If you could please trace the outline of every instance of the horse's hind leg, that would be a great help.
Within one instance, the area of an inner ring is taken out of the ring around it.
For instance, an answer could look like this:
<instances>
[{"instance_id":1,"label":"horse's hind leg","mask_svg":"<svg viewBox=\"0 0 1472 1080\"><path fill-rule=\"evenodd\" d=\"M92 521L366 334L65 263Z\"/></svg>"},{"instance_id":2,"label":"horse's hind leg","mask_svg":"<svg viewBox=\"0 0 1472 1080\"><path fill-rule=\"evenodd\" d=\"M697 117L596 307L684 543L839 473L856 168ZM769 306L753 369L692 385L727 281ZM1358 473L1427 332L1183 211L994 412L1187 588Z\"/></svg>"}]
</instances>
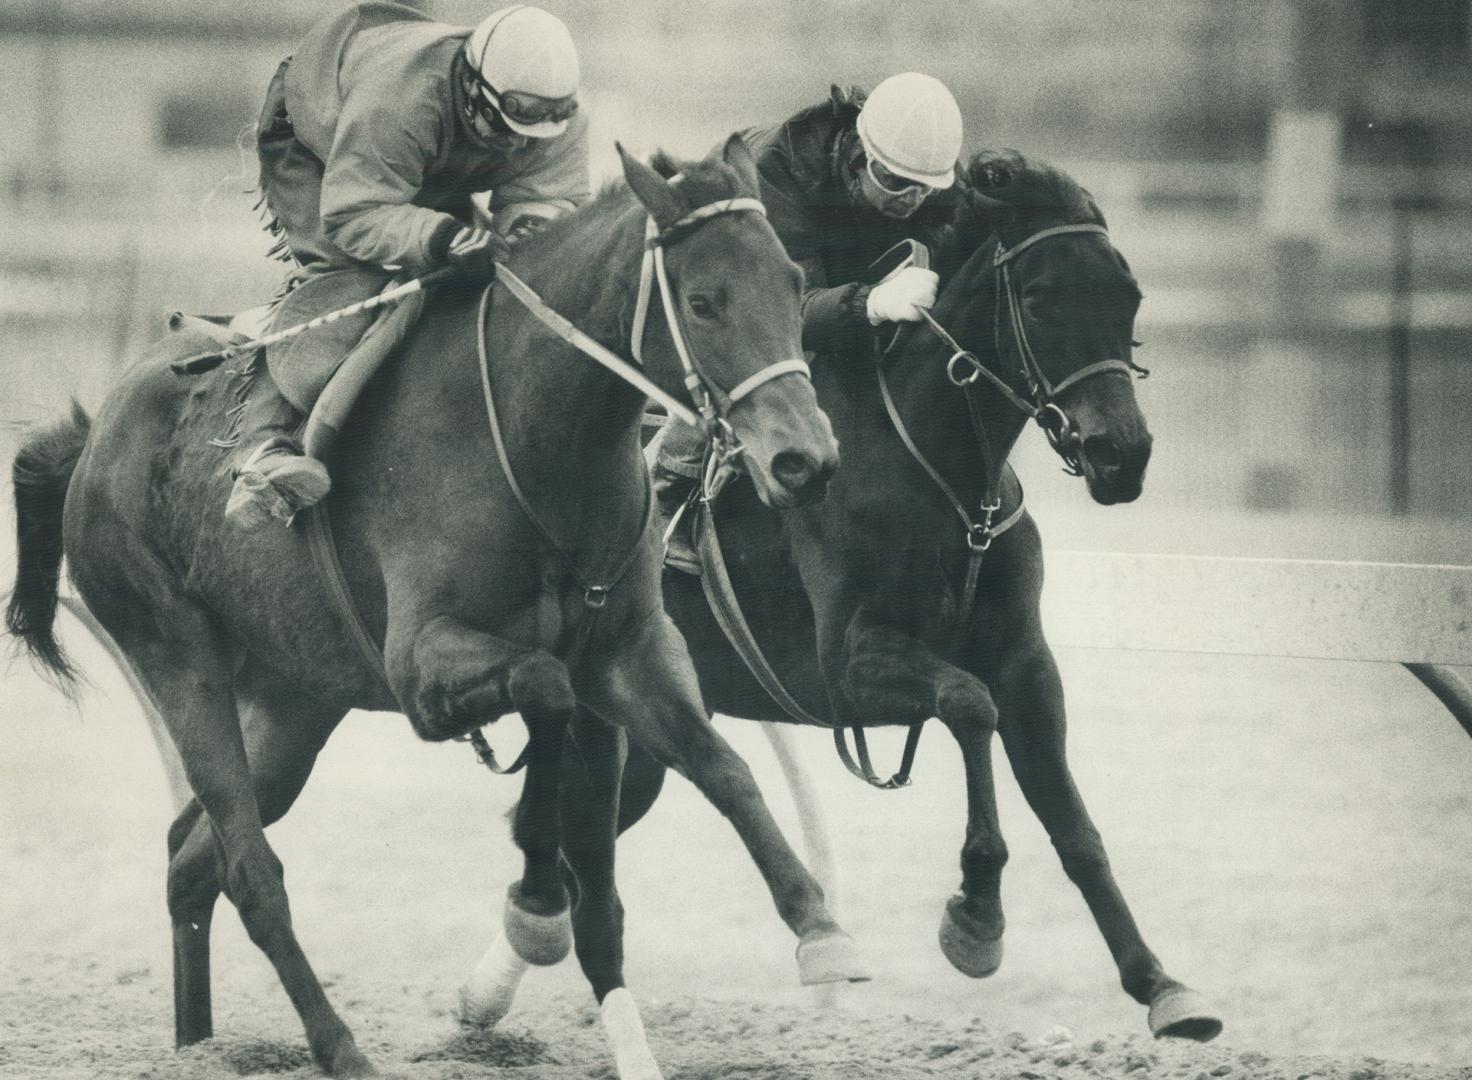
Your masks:
<instances>
[{"instance_id":1,"label":"horse's hind leg","mask_svg":"<svg viewBox=\"0 0 1472 1080\"><path fill-rule=\"evenodd\" d=\"M1054 659L1045 644L1006 662L993 686L1000 714L1000 735L1022 792L1049 835L1067 875L1080 890L1116 962L1124 989L1137 1001L1149 1007L1149 1024L1154 1035L1210 1040L1222 1030L1222 1024L1201 996L1168 976L1145 942L1115 880L1100 835L1091 820L1067 764L1065 746L1066 725L1063 691Z\"/></svg>"},{"instance_id":2,"label":"horse's hind leg","mask_svg":"<svg viewBox=\"0 0 1472 1080\"><path fill-rule=\"evenodd\" d=\"M176 1043L181 1047L212 1036L210 969L210 925L215 904L221 890L219 846L199 801L190 799L169 831L168 901L173 928ZM342 710L321 705L283 685L262 668L249 663L235 681L242 732L260 817L264 826L281 819L298 796L323 744L343 715Z\"/></svg>"},{"instance_id":3,"label":"horse's hind leg","mask_svg":"<svg viewBox=\"0 0 1472 1080\"><path fill-rule=\"evenodd\" d=\"M109 626L156 702L179 751L189 781L218 846L221 884L237 909L250 938L267 954L302 1020L313 1055L322 1069L333 1076L357 1076L373 1072L349 1031L333 1009L294 936L280 862L267 843L234 694L229 651L207 614L174 595L175 601L142 617L114 619ZM187 940L183 943L186 995L198 992L201 948ZM203 909L206 897L183 890L177 910ZM180 825L176 834L182 853L195 826ZM204 1010L191 1006L184 1025L201 1025ZM164 596L172 592L168 583L160 583Z\"/></svg>"},{"instance_id":4,"label":"horse's hind leg","mask_svg":"<svg viewBox=\"0 0 1472 1080\"><path fill-rule=\"evenodd\" d=\"M653 616L620 643L618 653L609 660L597 708L601 714L625 727L633 740L656 759L686 776L735 827L767 884L781 917L799 938L798 957L801 979L806 984L863 980L869 977L849 936L842 932L824 904L821 887L795 854L775 822L746 763L712 727L701 700L697 679L682 637L662 611Z\"/></svg>"}]
</instances>

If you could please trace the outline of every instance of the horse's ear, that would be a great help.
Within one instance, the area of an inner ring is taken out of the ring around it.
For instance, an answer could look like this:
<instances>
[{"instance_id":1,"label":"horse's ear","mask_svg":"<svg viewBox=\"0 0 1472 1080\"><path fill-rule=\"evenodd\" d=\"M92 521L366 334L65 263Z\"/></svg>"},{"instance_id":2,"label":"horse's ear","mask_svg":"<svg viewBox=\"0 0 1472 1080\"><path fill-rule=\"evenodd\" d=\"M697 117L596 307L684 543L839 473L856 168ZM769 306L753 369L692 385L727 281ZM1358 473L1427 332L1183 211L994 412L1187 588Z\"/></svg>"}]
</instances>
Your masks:
<instances>
[{"instance_id":1,"label":"horse's ear","mask_svg":"<svg viewBox=\"0 0 1472 1080\"><path fill-rule=\"evenodd\" d=\"M668 228L682 217L682 209L678 198L668 183L652 168L628 154L621 144L616 142L616 148L620 156L626 181L661 229Z\"/></svg>"},{"instance_id":2,"label":"horse's ear","mask_svg":"<svg viewBox=\"0 0 1472 1080\"><path fill-rule=\"evenodd\" d=\"M743 182L754 195L760 195L760 180L755 157L740 132L731 134L721 150L721 160L736 170Z\"/></svg>"}]
</instances>

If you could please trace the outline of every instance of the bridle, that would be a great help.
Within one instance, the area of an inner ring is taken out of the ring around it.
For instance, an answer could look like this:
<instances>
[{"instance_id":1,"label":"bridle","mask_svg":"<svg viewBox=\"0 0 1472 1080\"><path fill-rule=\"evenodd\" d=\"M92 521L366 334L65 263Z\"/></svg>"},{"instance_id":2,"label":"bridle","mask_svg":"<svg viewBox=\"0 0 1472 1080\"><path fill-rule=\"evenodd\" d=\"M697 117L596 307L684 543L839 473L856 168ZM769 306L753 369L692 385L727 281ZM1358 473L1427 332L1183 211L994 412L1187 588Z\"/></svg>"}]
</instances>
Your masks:
<instances>
[{"instance_id":1,"label":"bridle","mask_svg":"<svg viewBox=\"0 0 1472 1080\"><path fill-rule=\"evenodd\" d=\"M548 305L537 292L503 263L496 264L497 279L529 312L561 338L663 406L670 415L705 430L726 460L742 450L726 417L735 405L766 383L789 373L811 377L806 360L796 358L778 361L755 372L730 389L723 389L700 367L688 345L665 268L664 248L718 215L747 211L765 214L763 202L750 196L719 200L696 208L662 231L652 216L647 221L638 295L631 335L632 364L597 342ZM477 343L478 361L488 421L501 469L523 513L551 549L556 552L582 590L589 617L581 619L568 657L579 651L592 631L593 616L606 605L609 595L636 560L655 507L646 474L643 525L622 558L605 577L588 577L539 517L515 477L494 403L486 338L487 317L494 283L485 288L477 309ZM685 374L684 382L696 409L658 387L642 370L642 343L654 284L658 283L666 322ZM479 729L467 736L484 765L502 775L518 771L525 763L526 750L509 766L501 768Z\"/></svg>"},{"instance_id":2,"label":"bridle","mask_svg":"<svg viewBox=\"0 0 1472 1080\"><path fill-rule=\"evenodd\" d=\"M1118 370L1129 376L1138 369L1121 360L1106 360L1087 365L1056 383L1049 380L1028 340L1018 286L1012 272L1013 260L1022 252L1044 240L1063 235L1089 233L1108 235L1103 225L1071 224L1042 229L1009 248L999 243L991 263L998 276L994 342L997 358L1004 359L1002 304L1006 303L1012 340L1027 392L1022 395L960 344L929 311L920 311L931 331L952 351L945 368L948 380L964 392L973 431L983 459L985 483L979 506L972 512L939 470L925 457L903 421L888 384L884 366L900 336L898 332L877 356L876 371L881 397L894 430L909 453L941 491L963 526L969 557L954 624L964 628L972 613L983 556L995 539L1021 518L1023 505L999 523L994 518L1000 508L1001 463L994 460L974 384L983 377L1006 401L1042 427L1069 474L1082 474L1077 432L1056 398L1067 389L1096 374ZM849 771L876 788L889 789L907 786L923 722L910 726L899 771L886 781L873 771L862 727L853 727L858 762L849 751L842 726L834 730L838 754ZM914 244L911 258L919 266L926 249Z\"/></svg>"},{"instance_id":3,"label":"bridle","mask_svg":"<svg viewBox=\"0 0 1472 1080\"><path fill-rule=\"evenodd\" d=\"M999 243L991 261L999 276L993 332L997 357L1004 357L1002 306L1005 302L1012 341L1028 394L1022 395L980 362L974 354L961 348L952 337L927 311L923 313L931 329L954 351L947 363L947 376L954 385L965 388L984 376L1003 397L1040 426L1070 475L1082 475L1077 435L1070 419L1056 401L1064 391L1087 378L1105 371L1118 371L1128 377L1140 369L1123 360L1111 359L1086 365L1055 384L1048 379L1028 339L1018 284L1012 272L1013 260L1024 251L1043 240L1062 235L1093 234L1108 236L1107 229L1094 223L1060 225L1042 229L1009 248Z\"/></svg>"}]
</instances>

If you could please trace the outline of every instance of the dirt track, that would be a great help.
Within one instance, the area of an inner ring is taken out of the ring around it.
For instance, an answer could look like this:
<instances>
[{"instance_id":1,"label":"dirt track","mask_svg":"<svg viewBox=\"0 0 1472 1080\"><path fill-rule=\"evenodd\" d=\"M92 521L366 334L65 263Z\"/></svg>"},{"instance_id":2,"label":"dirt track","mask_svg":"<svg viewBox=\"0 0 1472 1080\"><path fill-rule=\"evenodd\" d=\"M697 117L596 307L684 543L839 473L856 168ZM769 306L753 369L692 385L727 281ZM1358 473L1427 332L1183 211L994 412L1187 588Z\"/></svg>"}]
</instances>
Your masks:
<instances>
[{"instance_id":1,"label":"dirt track","mask_svg":"<svg viewBox=\"0 0 1472 1080\"><path fill-rule=\"evenodd\" d=\"M1411 679L1394 668L1076 654L1065 657L1075 768L1145 935L1170 971L1218 1003L1228 1030L1212 1047L1156 1044L1145 1033L1144 1011L1120 993L1106 950L1004 769L998 798L1012 857L1003 881L1008 954L999 975L977 984L951 971L933 944L937 915L955 881L962 806L958 758L941 730L926 733L913 791L871 794L843 775L818 736L806 746L834 822L844 880L841 919L867 950L879 978L847 992L838 1013L821 1012L796 984L791 946L734 835L684 782L672 781L657 812L620 844L620 882L628 914L628 975L668 1078L1008 1076L1467 1078L1472 1057L1472 745ZM97 677L79 719L21 666L4 678L0 746L0 1076L12 1078L314 1076L298 1024L270 968L223 904L215 922L215 1041L178 1056L172 1052L168 927L162 900L167 799L142 723L99 655L83 647L78 656ZM452 1016L455 989L487 940L516 864L502 817L514 787L479 773L467 748L418 745L396 717L353 717L329 747L299 805L270 836L284 863L299 936L363 1047L388 1074L409 1077L611 1077L611 1062L576 965L534 973L502 1033L485 1040L460 1035ZM786 824L792 820L770 754L755 730L724 722ZM884 737L875 748L885 762L896 748Z\"/></svg>"}]
</instances>

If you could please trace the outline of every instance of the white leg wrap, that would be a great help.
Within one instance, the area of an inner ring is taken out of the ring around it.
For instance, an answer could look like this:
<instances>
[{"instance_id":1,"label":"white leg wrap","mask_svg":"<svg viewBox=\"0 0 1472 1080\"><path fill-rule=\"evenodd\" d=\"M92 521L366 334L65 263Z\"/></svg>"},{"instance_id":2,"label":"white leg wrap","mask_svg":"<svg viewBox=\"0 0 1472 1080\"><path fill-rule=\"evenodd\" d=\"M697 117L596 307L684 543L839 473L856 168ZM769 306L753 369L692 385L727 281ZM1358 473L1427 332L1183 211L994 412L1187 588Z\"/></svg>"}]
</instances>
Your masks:
<instances>
[{"instance_id":1,"label":"white leg wrap","mask_svg":"<svg viewBox=\"0 0 1472 1080\"><path fill-rule=\"evenodd\" d=\"M498 934L461 989L459 1015L461 1022L488 1028L495 1026L510 1010L521 979L531 965L518 954L503 934Z\"/></svg>"},{"instance_id":2,"label":"white leg wrap","mask_svg":"<svg viewBox=\"0 0 1472 1080\"><path fill-rule=\"evenodd\" d=\"M618 987L605 996L601 1008L603 1023L614 1057L619 1080L663 1080L663 1076L648 1047L642 1022L636 1002L627 988Z\"/></svg>"}]
</instances>

